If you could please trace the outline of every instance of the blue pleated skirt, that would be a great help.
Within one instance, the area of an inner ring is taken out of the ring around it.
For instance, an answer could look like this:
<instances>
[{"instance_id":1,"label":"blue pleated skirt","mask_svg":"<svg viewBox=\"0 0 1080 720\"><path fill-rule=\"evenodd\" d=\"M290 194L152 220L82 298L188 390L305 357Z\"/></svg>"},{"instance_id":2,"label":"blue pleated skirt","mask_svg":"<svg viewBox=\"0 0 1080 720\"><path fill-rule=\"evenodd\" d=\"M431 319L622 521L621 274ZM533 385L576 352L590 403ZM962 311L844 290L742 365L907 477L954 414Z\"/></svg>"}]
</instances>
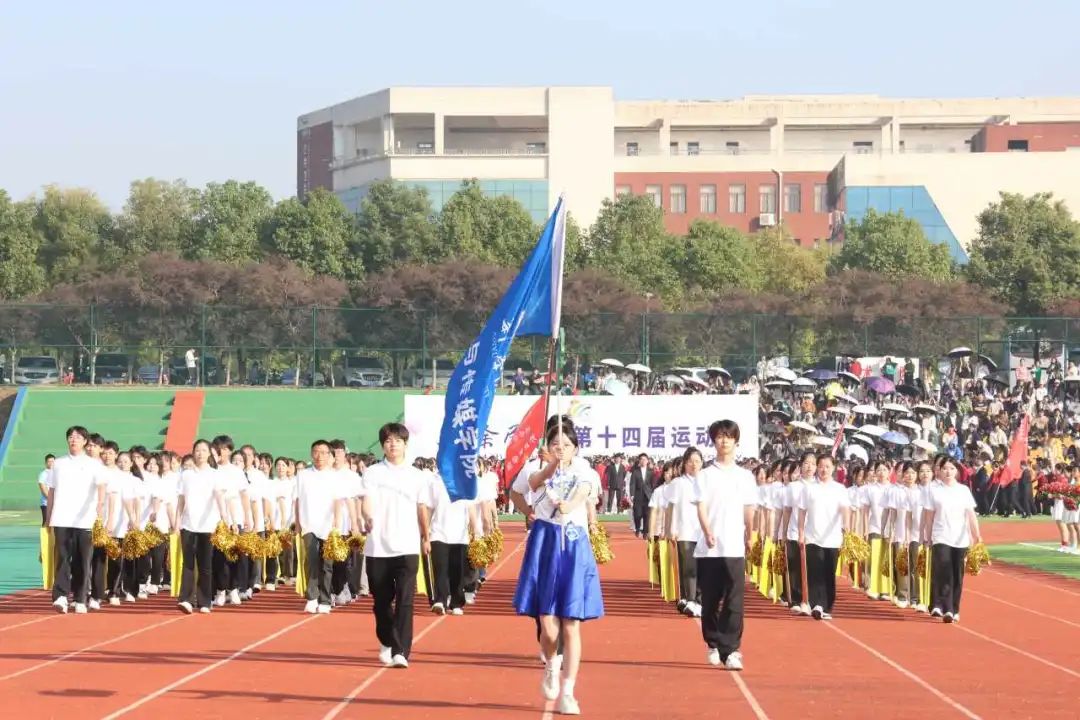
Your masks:
<instances>
[{"instance_id":1,"label":"blue pleated skirt","mask_svg":"<svg viewBox=\"0 0 1080 720\"><path fill-rule=\"evenodd\" d=\"M518 614L534 617L549 615L565 619L588 620L602 617L604 613L603 601L597 568L587 530L575 525L567 525L565 534L559 525L537 519L530 529L514 599L514 607Z\"/></svg>"}]
</instances>

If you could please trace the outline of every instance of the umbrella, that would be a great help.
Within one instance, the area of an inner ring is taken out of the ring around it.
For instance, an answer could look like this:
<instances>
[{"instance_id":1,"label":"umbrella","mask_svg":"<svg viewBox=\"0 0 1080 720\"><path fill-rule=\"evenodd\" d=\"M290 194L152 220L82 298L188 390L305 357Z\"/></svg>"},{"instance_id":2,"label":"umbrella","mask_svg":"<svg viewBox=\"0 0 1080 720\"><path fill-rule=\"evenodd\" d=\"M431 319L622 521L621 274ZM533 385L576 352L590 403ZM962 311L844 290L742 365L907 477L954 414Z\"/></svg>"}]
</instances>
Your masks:
<instances>
[{"instance_id":1,"label":"umbrella","mask_svg":"<svg viewBox=\"0 0 1080 720\"><path fill-rule=\"evenodd\" d=\"M783 410L775 409L767 412L767 418L772 419L779 419L786 422L791 420L791 414Z\"/></svg>"},{"instance_id":2,"label":"umbrella","mask_svg":"<svg viewBox=\"0 0 1080 720\"><path fill-rule=\"evenodd\" d=\"M812 390L816 389L817 385L813 380L805 378L797 378L792 384L793 387L799 389L808 389Z\"/></svg>"},{"instance_id":3,"label":"umbrella","mask_svg":"<svg viewBox=\"0 0 1080 720\"><path fill-rule=\"evenodd\" d=\"M909 414L911 413L910 409L905 406L901 405L897 403L887 403L881 406L881 410L892 412L904 414Z\"/></svg>"},{"instance_id":4,"label":"umbrella","mask_svg":"<svg viewBox=\"0 0 1080 720\"><path fill-rule=\"evenodd\" d=\"M820 381L834 380L839 376L836 372L826 369L812 369L803 374L805 377Z\"/></svg>"},{"instance_id":5,"label":"umbrella","mask_svg":"<svg viewBox=\"0 0 1080 720\"><path fill-rule=\"evenodd\" d=\"M830 412L841 415L847 415L849 411L847 408L842 408L835 406L827 408L827 412Z\"/></svg>"},{"instance_id":6,"label":"umbrella","mask_svg":"<svg viewBox=\"0 0 1080 720\"><path fill-rule=\"evenodd\" d=\"M687 384L691 384L701 388L708 388L709 386L707 383L695 377L688 377L684 380Z\"/></svg>"},{"instance_id":7,"label":"umbrella","mask_svg":"<svg viewBox=\"0 0 1080 720\"><path fill-rule=\"evenodd\" d=\"M781 380L794 381L798 376L792 370L785 368L777 368L770 372L769 377L783 379Z\"/></svg>"},{"instance_id":8,"label":"umbrella","mask_svg":"<svg viewBox=\"0 0 1080 720\"><path fill-rule=\"evenodd\" d=\"M875 406L862 404L852 408L852 413L863 415L880 415L880 412Z\"/></svg>"},{"instance_id":9,"label":"umbrella","mask_svg":"<svg viewBox=\"0 0 1080 720\"><path fill-rule=\"evenodd\" d=\"M982 354L978 354L978 359L986 365L992 370L997 370L998 366L995 361L986 355Z\"/></svg>"},{"instance_id":10,"label":"umbrella","mask_svg":"<svg viewBox=\"0 0 1080 720\"><path fill-rule=\"evenodd\" d=\"M917 397L919 393L918 389L912 385L908 384L901 384L896 387L896 392L903 395L911 397Z\"/></svg>"},{"instance_id":11,"label":"umbrella","mask_svg":"<svg viewBox=\"0 0 1080 720\"><path fill-rule=\"evenodd\" d=\"M665 375L662 379L662 381L671 384L684 385L684 381L683 378L676 375Z\"/></svg>"},{"instance_id":12,"label":"umbrella","mask_svg":"<svg viewBox=\"0 0 1080 720\"><path fill-rule=\"evenodd\" d=\"M862 443L871 447L873 447L875 442L873 438L869 436L860 433L853 436L853 440Z\"/></svg>"},{"instance_id":13,"label":"umbrella","mask_svg":"<svg viewBox=\"0 0 1080 720\"><path fill-rule=\"evenodd\" d=\"M728 371L722 367L709 367L706 372L710 376L724 376L730 379L732 374Z\"/></svg>"},{"instance_id":14,"label":"umbrella","mask_svg":"<svg viewBox=\"0 0 1080 720\"><path fill-rule=\"evenodd\" d=\"M794 421L789 424L791 428L803 431L815 433L818 432L816 428L808 423L801 421Z\"/></svg>"},{"instance_id":15,"label":"umbrella","mask_svg":"<svg viewBox=\"0 0 1080 720\"><path fill-rule=\"evenodd\" d=\"M1080 376L1069 376L1064 379L1064 383L1080 383Z\"/></svg>"},{"instance_id":16,"label":"umbrella","mask_svg":"<svg viewBox=\"0 0 1080 720\"><path fill-rule=\"evenodd\" d=\"M925 450L929 453L933 453L937 452L937 447L932 443L926 440L921 439L917 439L911 442L912 446Z\"/></svg>"},{"instance_id":17,"label":"umbrella","mask_svg":"<svg viewBox=\"0 0 1080 720\"><path fill-rule=\"evenodd\" d=\"M896 426L907 428L917 433L921 430L919 424L911 420L905 419L896 421Z\"/></svg>"},{"instance_id":18,"label":"umbrella","mask_svg":"<svg viewBox=\"0 0 1080 720\"><path fill-rule=\"evenodd\" d=\"M847 371L841 371L837 374L840 379L848 381L852 383L857 384L860 382L860 378L852 373Z\"/></svg>"},{"instance_id":19,"label":"umbrella","mask_svg":"<svg viewBox=\"0 0 1080 720\"><path fill-rule=\"evenodd\" d=\"M836 400L844 402L853 405L859 405L859 400L853 396L849 394L844 394L837 397Z\"/></svg>"},{"instance_id":20,"label":"umbrella","mask_svg":"<svg viewBox=\"0 0 1080 720\"><path fill-rule=\"evenodd\" d=\"M612 396L626 396L631 394L631 388L624 382L615 378L612 378L603 385L603 391Z\"/></svg>"},{"instance_id":21,"label":"umbrella","mask_svg":"<svg viewBox=\"0 0 1080 720\"><path fill-rule=\"evenodd\" d=\"M910 438L905 434L898 432L888 432L881 436L881 440L895 445L901 446L910 444Z\"/></svg>"},{"instance_id":22,"label":"umbrella","mask_svg":"<svg viewBox=\"0 0 1080 720\"><path fill-rule=\"evenodd\" d=\"M621 368L624 367L623 363L616 359L610 358L600 360L600 364L612 367L617 367Z\"/></svg>"},{"instance_id":23,"label":"umbrella","mask_svg":"<svg viewBox=\"0 0 1080 720\"><path fill-rule=\"evenodd\" d=\"M1000 375L995 374L993 375L988 375L983 379L989 382L1005 387L1009 387L1009 381L1006 379L1001 377Z\"/></svg>"},{"instance_id":24,"label":"umbrella","mask_svg":"<svg viewBox=\"0 0 1080 720\"><path fill-rule=\"evenodd\" d=\"M791 383L785 380L771 380L765 383L765 388L781 388L790 386Z\"/></svg>"},{"instance_id":25,"label":"umbrella","mask_svg":"<svg viewBox=\"0 0 1080 720\"><path fill-rule=\"evenodd\" d=\"M845 457L850 460L854 457L859 459L864 463L868 463L869 459L868 454L865 448L858 446L849 446L845 452Z\"/></svg>"},{"instance_id":26,"label":"umbrella","mask_svg":"<svg viewBox=\"0 0 1080 720\"><path fill-rule=\"evenodd\" d=\"M688 377L693 376L693 372L689 369L680 367L674 367L676 368L671 368L670 372L684 377Z\"/></svg>"},{"instance_id":27,"label":"umbrella","mask_svg":"<svg viewBox=\"0 0 1080 720\"><path fill-rule=\"evenodd\" d=\"M775 424L765 424L761 430L766 434L778 434L784 432L783 427Z\"/></svg>"},{"instance_id":28,"label":"umbrella","mask_svg":"<svg viewBox=\"0 0 1080 720\"><path fill-rule=\"evenodd\" d=\"M948 358L957 359L970 356L974 354L972 350L967 347L962 346L951 349L946 355Z\"/></svg>"},{"instance_id":29,"label":"umbrella","mask_svg":"<svg viewBox=\"0 0 1080 720\"><path fill-rule=\"evenodd\" d=\"M895 388L895 384L890 380L886 378L878 376L873 376L865 380L865 384L868 389L881 394L886 394L894 392Z\"/></svg>"},{"instance_id":30,"label":"umbrella","mask_svg":"<svg viewBox=\"0 0 1080 720\"><path fill-rule=\"evenodd\" d=\"M843 429L844 433L854 433L858 432L858 428L852 425L845 425Z\"/></svg>"},{"instance_id":31,"label":"umbrella","mask_svg":"<svg viewBox=\"0 0 1080 720\"><path fill-rule=\"evenodd\" d=\"M922 403L924 404L917 404L912 408L917 412L925 412L933 414L937 414L940 410L936 407L928 404Z\"/></svg>"},{"instance_id":32,"label":"umbrella","mask_svg":"<svg viewBox=\"0 0 1080 720\"><path fill-rule=\"evenodd\" d=\"M818 446L825 447L830 447L834 444L834 439L825 436L819 435L811 439L811 443Z\"/></svg>"},{"instance_id":33,"label":"umbrella","mask_svg":"<svg viewBox=\"0 0 1080 720\"><path fill-rule=\"evenodd\" d=\"M632 363L625 366L625 369L629 370L636 373L640 373L647 374L651 373L651 369L644 365L636 363Z\"/></svg>"},{"instance_id":34,"label":"umbrella","mask_svg":"<svg viewBox=\"0 0 1080 720\"><path fill-rule=\"evenodd\" d=\"M885 435L888 431L882 427L870 424L864 425L858 428L858 432L862 434L874 437L880 437Z\"/></svg>"}]
</instances>

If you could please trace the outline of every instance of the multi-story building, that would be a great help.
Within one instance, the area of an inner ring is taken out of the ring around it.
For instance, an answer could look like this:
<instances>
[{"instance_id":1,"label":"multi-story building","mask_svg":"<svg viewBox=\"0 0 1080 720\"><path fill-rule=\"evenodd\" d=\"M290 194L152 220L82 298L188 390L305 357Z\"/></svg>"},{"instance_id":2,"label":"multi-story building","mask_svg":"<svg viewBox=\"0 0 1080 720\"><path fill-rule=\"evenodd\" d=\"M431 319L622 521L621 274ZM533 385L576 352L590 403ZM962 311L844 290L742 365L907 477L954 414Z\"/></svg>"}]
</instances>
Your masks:
<instances>
[{"instance_id":1,"label":"multi-story building","mask_svg":"<svg viewBox=\"0 0 1080 720\"><path fill-rule=\"evenodd\" d=\"M514 196L540 221L562 192L581 225L590 225L604 199L624 193L648 194L664 211L668 230L682 234L696 218L712 219L749 232L781 223L803 245L840 239L844 218L859 218L869 210L902 211L920 222L933 242L945 243L959 261L977 230L976 215L1002 192L1052 192L1080 214L1080 98L944 99L889 99L871 95L827 96L756 96L724 101L615 101L611 87L530 87L526 88L390 88L301 116L298 122L298 195L317 187L332 189L354 210L373 181L387 178L427 189L435 210L468 178L477 178L486 193Z\"/></svg>"}]
</instances>

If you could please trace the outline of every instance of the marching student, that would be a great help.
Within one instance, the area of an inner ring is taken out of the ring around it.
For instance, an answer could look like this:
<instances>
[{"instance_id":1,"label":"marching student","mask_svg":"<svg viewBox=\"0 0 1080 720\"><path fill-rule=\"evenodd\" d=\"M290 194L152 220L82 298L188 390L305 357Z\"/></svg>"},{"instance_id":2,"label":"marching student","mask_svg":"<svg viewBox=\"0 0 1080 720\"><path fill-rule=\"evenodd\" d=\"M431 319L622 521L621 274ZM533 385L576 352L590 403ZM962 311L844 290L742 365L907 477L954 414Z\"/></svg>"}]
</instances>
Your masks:
<instances>
[{"instance_id":1,"label":"marching student","mask_svg":"<svg viewBox=\"0 0 1080 720\"><path fill-rule=\"evenodd\" d=\"M317 440L311 444L312 467L302 470L297 477L295 513L298 531L304 544L307 583L305 612L327 614L331 612L332 585L335 562L322 558L323 547L331 531L342 527L342 515L347 513L351 516L352 526L356 527L355 508L345 503L349 493L341 480L340 472L334 470L330 445L327 440Z\"/></svg>"},{"instance_id":2,"label":"marching student","mask_svg":"<svg viewBox=\"0 0 1080 720\"><path fill-rule=\"evenodd\" d=\"M384 425L379 432L379 441L384 453L384 460L367 468L364 478L366 493L362 502L363 522L369 534L365 547L365 559L376 624L376 632L380 645L379 660L384 665L396 668L407 668L413 637L413 612L420 553L430 554L429 515L424 496L428 486L424 474L405 461L409 432L405 426L397 422Z\"/></svg>"},{"instance_id":3,"label":"marching student","mask_svg":"<svg viewBox=\"0 0 1080 720\"><path fill-rule=\"evenodd\" d=\"M225 500L222 521L236 532L247 531L252 528L250 503L248 498L247 483L242 470L233 460L233 441L228 435L221 435L214 438L211 445L216 461L216 485L222 490ZM220 607L225 605L227 599L233 605L240 605L243 600L239 590L247 585L244 574L250 559L242 555L236 560L229 561L223 553L215 548L213 553L215 596L214 604Z\"/></svg>"},{"instance_id":4,"label":"marching student","mask_svg":"<svg viewBox=\"0 0 1080 720\"><path fill-rule=\"evenodd\" d=\"M132 473L134 466L131 455L127 452L115 454L115 466L110 466L108 456L116 452L116 444L109 441L103 450L106 465L111 470L107 487L108 501L108 518L104 528L114 540L122 543L128 532L137 528L137 490L136 485L139 481ZM119 605L122 599L126 602L135 602L134 592L137 592L135 567L136 561L121 557L114 559L109 557L107 565L107 579L110 596L109 601L110 605Z\"/></svg>"},{"instance_id":5,"label":"marching student","mask_svg":"<svg viewBox=\"0 0 1080 720\"><path fill-rule=\"evenodd\" d=\"M782 504L783 508L778 534L786 539L787 581L788 600L791 611L796 614L809 615L808 598L802 597L802 565L799 541L798 514L802 502L802 497L809 485L816 481L816 456L811 450L803 453L797 470L792 471L791 479L785 488Z\"/></svg>"},{"instance_id":6,"label":"marching student","mask_svg":"<svg viewBox=\"0 0 1080 720\"><path fill-rule=\"evenodd\" d=\"M830 454L821 454L817 459L816 471L818 482L807 487L800 500L798 523L800 542L805 548L808 590L811 615L818 620L832 620L831 614L836 595L836 569L844 532L850 527L850 507L848 493L834 478L835 460Z\"/></svg>"},{"instance_id":7,"label":"marching student","mask_svg":"<svg viewBox=\"0 0 1080 720\"><path fill-rule=\"evenodd\" d=\"M279 457L274 462L274 469L273 494L275 506L274 523L279 530L295 529L295 479L293 475L294 467L287 458ZM279 578L290 584L295 581L297 556L295 547L284 547L280 557L279 570Z\"/></svg>"},{"instance_id":8,"label":"marching student","mask_svg":"<svg viewBox=\"0 0 1080 720\"><path fill-rule=\"evenodd\" d=\"M240 450L242 461L242 471L245 477L253 529L260 537L265 538L267 533L269 498L268 477L260 470L259 460L254 446L245 443ZM249 558L247 566L249 572L246 581L246 587L242 589L244 599L251 599L254 594L262 590L266 558ZM273 578L268 576L268 584L273 582Z\"/></svg>"},{"instance_id":9,"label":"marching student","mask_svg":"<svg viewBox=\"0 0 1080 720\"><path fill-rule=\"evenodd\" d=\"M909 547L909 571L912 597L910 603L917 612L928 613L928 607L922 597L921 586L921 580L917 572L917 562L920 542L924 535L923 530L925 511L929 505L929 492L930 484L934 474L933 466L929 460L924 460L917 463L916 468L916 484L911 490L908 535L910 540Z\"/></svg>"},{"instance_id":10,"label":"marching student","mask_svg":"<svg viewBox=\"0 0 1080 720\"><path fill-rule=\"evenodd\" d=\"M46 524L53 529L57 551L57 563L52 593L53 605L60 614L68 611L68 594L74 595L74 611L79 614L86 613L91 573L92 544L91 529L95 520L102 518L106 495L107 478L101 471L101 465L85 453L89 433L83 426L72 426L66 432L68 455L55 460L47 480L48 490Z\"/></svg>"},{"instance_id":11,"label":"marching student","mask_svg":"<svg viewBox=\"0 0 1080 720\"><path fill-rule=\"evenodd\" d=\"M887 567L888 547L889 540L885 532L885 519L888 501L891 494L890 469L888 462L880 461L873 465L866 484L860 495L860 505L865 521L866 537L871 547L871 557L867 567L869 573L867 595L871 599L889 600L892 593L890 577L892 573L884 574L882 568Z\"/></svg>"},{"instance_id":12,"label":"marching student","mask_svg":"<svg viewBox=\"0 0 1080 720\"><path fill-rule=\"evenodd\" d=\"M959 622L959 610L967 553L972 541L982 543L978 519L975 510L976 505L970 489L956 481L960 470L958 461L946 457L939 467L941 483L930 492L930 504L924 511L924 540L932 544L931 557L931 616L942 618L945 623Z\"/></svg>"},{"instance_id":13,"label":"marching student","mask_svg":"<svg viewBox=\"0 0 1080 720\"><path fill-rule=\"evenodd\" d=\"M477 501L461 499L452 502L441 478L431 466L425 473L429 482L428 494L426 501L431 511L430 528L431 551L430 560L433 577L432 604L431 609L436 614L463 615L465 602L465 569L468 564L467 553L470 526L474 524L477 513Z\"/></svg>"},{"instance_id":14,"label":"marching student","mask_svg":"<svg viewBox=\"0 0 1080 720\"><path fill-rule=\"evenodd\" d=\"M708 647L707 660L713 666L723 664L727 670L742 671L743 665L740 649L743 630L745 559L750 546L751 529L758 500L758 494L753 475L735 463L735 453L740 437L739 426L732 420L719 420L710 425L708 433L716 451L716 459L699 474L695 487L694 499L702 534L695 550L702 609L702 636Z\"/></svg>"},{"instance_id":15,"label":"marching student","mask_svg":"<svg viewBox=\"0 0 1080 720\"><path fill-rule=\"evenodd\" d=\"M167 450L157 456L152 456L147 462L147 473L156 473L156 479L152 481L151 492L151 521L162 534L167 536L177 530L176 506L178 495L178 477L174 477L172 470L172 462L175 455ZM168 571L168 543L162 543L151 550L150 557L151 563L149 580L147 591L151 594L157 594L165 584Z\"/></svg>"},{"instance_id":16,"label":"marching student","mask_svg":"<svg viewBox=\"0 0 1080 720\"><path fill-rule=\"evenodd\" d=\"M917 470L913 462L902 462L898 468L899 481L888 488L886 526L887 535L892 539L892 574L895 589L894 600L895 604L902 609L917 603L913 598L914 578L912 570L917 566L909 552L910 533L912 506L916 499L917 491L915 487L917 476ZM909 553L908 572L904 574L900 573L898 559L902 553Z\"/></svg>"},{"instance_id":17,"label":"marching student","mask_svg":"<svg viewBox=\"0 0 1080 720\"><path fill-rule=\"evenodd\" d=\"M55 461L55 457L52 453L45 455L44 462L44 469L38 474L38 484L40 495L40 507L42 522L42 527L46 527L48 504L48 490L47 479Z\"/></svg>"},{"instance_id":18,"label":"marching student","mask_svg":"<svg viewBox=\"0 0 1080 720\"><path fill-rule=\"evenodd\" d=\"M589 538L589 512L586 506L594 486L599 486L599 476L587 461L577 456L578 438L573 426L557 424L546 431L545 440L552 459L528 479L535 519L529 532L513 603L517 614L538 618L542 628L541 645L546 661L542 690L546 700L559 700L558 709L561 714L581 714L574 692L582 651L580 622L603 617L604 611L598 571ZM561 676L555 658L561 632L564 648Z\"/></svg>"},{"instance_id":19,"label":"marching student","mask_svg":"<svg viewBox=\"0 0 1080 720\"><path fill-rule=\"evenodd\" d=\"M682 455L683 474L673 480L667 492L669 501L667 506L665 526L670 540L676 544L678 560L680 597L676 609L692 617L701 618L700 594L697 581L697 564L693 554L701 536L701 526L698 521L696 508L693 502L695 484L704 466L703 456L696 447L690 447Z\"/></svg>"},{"instance_id":20,"label":"marching student","mask_svg":"<svg viewBox=\"0 0 1080 720\"><path fill-rule=\"evenodd\" d=\"M330 440L330 446L333 457L333 468L339 475L339 480L346 505L346 511L342 513L340 530L342 537L348 537L355 527L358 533L363 529L355 526L351 519L361 517L360 503L365 492L361 476L350 466L345 441L338 439ZM364 557L362 550L350 550L350 557L346 561L334 564L333 588L336 604L343 605L353 602L360 595L360 582Z\"/></svg>"},{"instance_id":21,"label":"marching student","mask_svg":"<svg viewBox=\"0 0 1080 720\"><path fill-rule=\"evenodd\" d=\"M179 528L182 563L178 608L187 615L197 608L200 613L210 613L212 601L212 577L215 551L210 539L217 525L227 514L224 489L214 466L214 460L210 444L200 438L193 446L191 467L185 468L180 475L176 514ZM196 569L199 577L196 583Z\"/></svg>"}]
</instances>

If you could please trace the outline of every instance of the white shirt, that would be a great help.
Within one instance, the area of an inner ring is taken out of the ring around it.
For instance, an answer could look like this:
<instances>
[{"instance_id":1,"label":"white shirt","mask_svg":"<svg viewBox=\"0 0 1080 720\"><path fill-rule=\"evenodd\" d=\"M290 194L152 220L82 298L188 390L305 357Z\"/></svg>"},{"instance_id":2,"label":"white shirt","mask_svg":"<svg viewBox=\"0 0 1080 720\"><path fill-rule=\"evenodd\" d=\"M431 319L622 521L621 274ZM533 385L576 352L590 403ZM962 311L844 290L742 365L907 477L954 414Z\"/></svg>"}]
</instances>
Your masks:
<instances>
[{"instance_id":1,"label":"white shirt","mask_svg":"<svg viewBox=\"0 0 1080 720\"><path fill-rule=\"evenodd\" d=\"M862 489L860 506L869 509L867 530L869 534L882 535L882 522L886 505L886 501L891 485L876 483L864 485Z\"/></svg>"},{"instance_id":2,"label":"white shirt","mask_svg":"<svg viewBox=\"0 0 1080 720\"><path fill-rule=\"evenodd\" d=\"M195 368L196 364L196 359L195 352L189 349L185 354L185 362L187 368Z\"/></svg>"},{"instance_id":3,"label":"white shirt","mask_svg":"<svg viewBox=\"0 0 1080 720\"><path fill-rule=\"evenodd\" d=\"M532 505L532 491L529 484L529 477L534 473L542 469L543 465L539 459L534 459L527 462L522 469L517 475L512 483L511 490L522 495L530 506Z\"/></svg>"},{"instance_id":4,"label":"white shirt","mask_svg":"<svg viewBox=\"0 0 1080 720\"><path fill-rule=\"evenodd\" d=\"M668 504L672 512L670 532L680 542L698 542L701 537L701 529L697 514L697 508L693 501L695 490L695 479L687 475L683 475L674 479L667 487Z\"/></svg>"},{"instance_id":5,"label":"white shirt","mask_svg":"<svg viewBox=\"0 0 1080 720\"><path fill-rule=\"evenodd\" d=\"M935 512L931 538L933 544L942 544L958 548L966 548L972 544L967 516L967 511L976 507L971 491L966 485L956 482L951 485L942 484L931 491L931 508Z\"/></svg>"},{"instance_id":6,"label":"white shirt","mask_svg":"<svg viewBox=\"0 0 1080 720\"><path fill-rule=\"evenodd\" d=\"M107 485L106 524L109 519L108 515L110 506L115 506L112 527L105 527L111 537L121 539L125 537L131 520L124 506L126 502L133 500L136 496L137 491L136 484L140 482L129 472L125 472L114 466L110 468L104 468L108 478ZM139 518L135 518L136 524Z\"/></svg>"},{"instance_id":7,"label":"white shirt","mask_svg":"<svg viewBox=\"0 0 1080 720\"><path fill-rule=\"evenodd\" d=\"M927 486L917 484L909 489L909 518L910 522L908 542L921 542L921 529L924 512L927 508L927 503L929 496L926 490Z\"/></svg>"},{"instance_id":8,"label":"white shirt","mask_svg":"<svg viewBox=\"0 0 1080 720\"><path fill-rule=\"evenodd\" d=\"M666 515L666 509L670 503L670 494L671 482L658 486L654 491L649 501L648 508L656 510L656 521L654 527L655 535L659 537L666 537L665 523Z\"/></svg>"},{"instance_id":9,"label":"white shirt","mask_svg":"<svg viewBox=\"0 0 1080 720\"><path fill-rule=\"evenodd\" d=\"M364 479L372 519L364 554L369 557L393 557L420 554L421 544L419 522L417 517L418 505L424 504L429 487L423 472L409 464L393 465L384 460L367 469Z\"/></svg>"},{"instance_id":10,"label":"white shirt","mask_svg":"<svg viewBox=\"0 0 1080 720\"><path fill-rule=\"evenodd\" d=\"M776 537L777 529L782 516L786 491L786 487L781 481L776 481L768 484L768 509L773 510L770 526L768 530L768 535L770 539Z\"/></svg>"},{"instance_id":11,"label":"white shirt","mask_svg":"<svg viewBox=\"0 0 1080 720\"><path fill-rule=\"evenodd\" d=\"M262 532L266 530L266 520L263 505L263 499L267 497L270 491L267 485L269 481L264 473L256 467L244 471L247 482L248 501L252 504L252 513L254 532Z\"/></svg>"},{"instance_id":12,"label":"white shirt","mask_svg":"<svg viewBox=\"0 0 1080 720\"><path fill-rule=\"evenodd\" d=\"M153 485L157 480L157 476L153 474L145 474L142 479L137 478L132 475L134 481L133 486L133 498L137 500L139 513L136 519L136 524L141 531L149 522L152 511L152 499Z\"/></svg>"},{"instance_id":13,"label":"white shirt","mask_svg":"<svg viewBox=\"0 0 1080 720\"><path fill-rule=\"evenodd\" d=\"M894 518L891 524L891 542L896 543L909 543L908 530L908 521L911 510L911 506L909 489L903 483L890 486L886 502L888 508L894 512Z\"/></svg>"},{"instance_id":14,"label":"white shirt","mask_svg":"<svg viewBox=\"0 0 1080 720\"><path fill-rule=\"evenodd\" d=\"M50 520L50 527L56 527L90 529L97 517L97 486L107 484L108 478L103 472L104 465L85 454L75 456L69 455L55 459L46 484L53 489L53 504Z\"/></svg>"},{"instance_id":15,"label":"white shirt","mask_svg":"<svg viewBox=\"0 0 1080 720\"><path fill-rule=\"evenodd\" d=\"M846 488L833 480L806 486L806 490L801 496L799 509L806 512L805 533L806 543L825 548L840 548L842 544L843 510L851 506Z\"/></svg>"},{"instance_id":16,"label":"white shirt","mask_svg":"<svg viewBox=\"0 0 1080 720\"><path fill-rule=\"evenodd\" d=\"M220 478L216 469L206 466L201 470L194 468L181 472L179 495L184 498L183 514L179 520L180 529L198 533L212 533L221 519L214 493L219 489Z\"/></svg>"},{"instance_id":17,"label":"white shirt","mask_svg":"<svg viewBox=\"0 0 1080 720\"><path fill-rule=\"evenodd\" d=\"M803 503L803 499L808 483L800 480L793 480L785 486L783 502L783 509L790 511L786 531L781 527L785 540L797 542L799 538L798 527L798 510Z\"/></svg>"},{"instance_id":18,"label":"white shirt","mask_svg":"<svg viewBox=\"0 0 1080 720\"><path fill-rule=\"evenodd\" d=\"M338 481L342 488L343 496L347 501L356 498L364 497L365 493L362 476L346 467L335 470L339 475ZM343 508L341 518L341 527L338 529L344 534L352 533L351 518L348 513L348 507Z\"/></svg>"},{"instance_id":19,"label":"white shirt","mask_svg":"<svg viewBox=\"0 0 1080 720\"><path fill-rule=\"evenodd\" d=\"M242 508L240 495L241 491L248 492L248 483L243 470L231 463L227 463L218 466L216 470L218 487L223 491L227 511L231 517L231 523L235 525L242 525L245 515Z\"/></svg>"},{"instance_id":20,"label":"white shirt","mask_svg":"<svg viewBox=\"0 0 1080 720\"><path fill-rule=\"evenodd\" d=\"M347 497L347 490L342 482L340 472L332 469L320 470L313 468L306 468L297 474L297 499L299 506L298 521L302 532L314 534L319 540L325 540L333 529L334 513L337 502Z\"/></svg>"},{"instance_id":21,"label":"white shirt","mask_svg":"<svg viewBox=\"0 0 1080 720\"><path fill-rule=\"evenodd\" d=\"M745 557L745 508L757 506L758 498L757 487L752 474L747 470L736 465L723 466L713 463L702 470L696 479L693 502L697 505L704 504L707 526L716 539L715 547L709 548L704 535L700 538L695 549L694 557L735 558Z\"/></svg>"},{"instance_id":22,"label":"white shirt","mask_svg":"<svg viewBox=\"0 0 1080 720\"><path fill-rule=\"evenodd\" d=\"M432 510L429 536L431 541L464 545L469 543L469 530L470 508L476 501L464 499L451 502L445 484L436 472L425 471L428 481L428 494L425 502Z\"/></svg>"},{"instance_id":23,"label":"white shirt","mask_svg":"<svg viewBox=\"0 0 1080 720\"><path fill-rule=\"evenodd\" d=\"M567 525L573 524L582 527L588 527L587 499L566 515L559 513L555 507L561 501L568 501L583 487L588 498L592 487L599 484L599 477L588 461L580 457L574 457L568 468L558 470L539 488L533 492L532 499L533 508L537 519L556 524Z\"/></svg>"},{"instance_id":24,"label":"white shirt","mask_svg":"<svg viewBox=\"0 0 1080 720\"><path fill-rule=\"evenodd\" d=\"M161 532L166 533L173 529L170 526L169 507L175 508L177 497L177 486L176 479L171 477L171 473L164 476L155 476L151 483L151 510L155 499L160 501L157 517L154 524Z\"/></svg>"}]
</instances>

